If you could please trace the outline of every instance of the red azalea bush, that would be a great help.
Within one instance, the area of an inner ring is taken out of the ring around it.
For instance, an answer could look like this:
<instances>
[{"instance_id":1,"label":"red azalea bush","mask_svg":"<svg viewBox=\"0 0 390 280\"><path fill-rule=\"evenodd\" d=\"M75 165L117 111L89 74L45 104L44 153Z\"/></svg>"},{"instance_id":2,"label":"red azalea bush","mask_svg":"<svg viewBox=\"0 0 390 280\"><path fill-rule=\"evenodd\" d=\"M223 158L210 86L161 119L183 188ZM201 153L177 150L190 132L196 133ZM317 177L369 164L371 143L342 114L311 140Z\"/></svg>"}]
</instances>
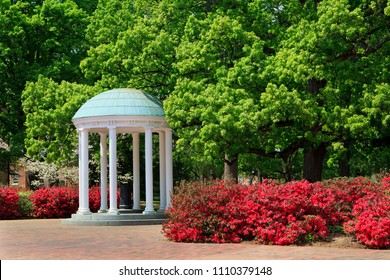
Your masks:
<instances>
[{"instance_id":1,"label":"red azalea bush","mask_svg":"<svg viewBox=\"0 0 390 280\"><path fill-rule=\"evenodd\" d=\"M11 188L0 188L0 219L14 219L19 217L20 216L19 209L19 195L17 189Z\"/></svg>"},{"instance_id":2,"label":"red azalea bush","mask_svg":"<svg viewBox=\"0 0 390 280\"><path fill-rule=\"evenodd\" d=\"M239 242L243 240L255 240L264 244L272 244L285 245L323 239L328 236L330 227L348 225L348 232L356 234L357 240L373 248L385 247L389 245L390 228L390 202L388 197L390 181L390 176L383 178L381 185L365 178L356 178L348 180L333 180L322 183L310 183L306 181L293 182L282 184L266 181L260 184L248 186L219 181L213 181L183 182L176 190L170 207L167 212L169 218L163 225L163 233L168 239L180 242Z\"/></svg>"},{"instance_id":3,"label":"red azalea bush","mask_svg":"<svg viewBox=\"0 0 390 280\"><path fill-rule=\"evenodd\" d=\"M381 190L382 190L384 194L389 195L390 195L390 175L388 176L383 178L381 182Z\"/></svg>"},{"instance_id":4,"label":"red azalea bush","mask_svg":"<svg viewBox=\"0 0 390 280\"><path fill-rule=\"evenodd\" d=\"M60 187L52 187L50 188L42 188L35 191L31 196L32 201L34 208L34 216L37 218L62 218L69 217L78 210L78 192L70 188Z\"/></svg>"},{"instance_id":5,"label":"red azalea bush","mask_svg":"<svg viewBox=\"0 0 390 280\"><path fill-rule=\"evenodd\" d=\"M366 195L358 199L354 205L352 214L354 218L344 224L346 231L356 236L356 240L366 245L370 248L390 248L390 198L388 193L390 185L390 176L384 178L378 188L370 192Z\"/></svg>"},{"instance_id":6,"label":"red azalea bush","mask_svg":"<svg viewBox=\"0 0 390 280\"><path fill-rule=\"evenodd\" d=\"M54 186L50 188L42 188L36 191L31 195L32 203L34 207L33 215L37 218L64 218L69 217L73 214L77 212L79 204L79 199L78 190L73 188L57 187ZM97 212L100 208L100 187L94 186L89 189L89 205L91 212ZM117 194L117 202L119 206L120 194L118 189ZM108 192L108 203L109 201L109 190Z\"/></svg>"},{"instance_id":7,"label":"red azalea bush","mask_svg":"<svg viewBox=\"0 0 390 280\"><path fill-rule=\"evenodd\" d=\"M266 182L253 186L246 186L220 181L183 183L178 190L172 200L172 206L168 211L169 219L163 226L164 235L172 240L186 242L237 242L256 239L261 243L285 245L304 241L308 239L312 240L325 238L328 232L326 224L328 219L340 219L337 215L328 216L327 212L331 212L332 207L316 188L316 185L304 181L291 183L284 185L278 185L273 182ZM310 197L312 193L318 194L317 205L311 204Z\"/></svg>"},{"instance_id":8,"label":"red azalea bush","mask_svg":"<svg viewBox=\"0 0 390 280\"><path fill-rule=\"evenodd\" d=\"M318 188L319 184L311 184L306 181L301 181L297 182L291 182L284 185L272 184L265 183L253 186L254 194L250 198L253 202L254 211L248 225L253 227L256 239L263 244L270 244L285 245L307 241L312 241L325 238L328 234L327 221L339 220L339 217L333 213L333 206L331 193L324 193L325 190Z\"/></svg>"},{"instance_id":9,"label":"red azalea bush","mask_svg":"<svg viewBox=\"0 0 390 280\"><path fill-rule=\"evenodd\" d=\"M69 217L78 210L79 201L78 188L58 187L54 186L50 188L42 188L35 191L34 193L30 192L18 193L18 190L14 188L0 188L0 219L31 218L29 217L40 218L64 218ZM89 205L91 212L97 212L100 208L100 202L101 198L100 193L100 187L96 186L92 186L89 190ZM117 204L119 207L120 195L119 189L117 189ZM109 205L109 189L107 195L107 201Z\"/></svg>"},{"instance_id":10,"label":"red azalea bush","mask_svg":"<svg viewBox=\"0 0 390 280\"><path fill-rule=\"evenodd\" d=\"M91 212L97 212L100 208L100 203L101 199L100 194L100 187L96 186L94 186L89 189L89 207Z\"/></svg>"},{"instance_id":11,"label":"red azalea bush","mask_svg":"<svg viewBox=\"0 0 390 280\"><path fill-rule=\"evenodd\" d=\"M176 241L191 242L198 242L213 241L217 242L218 234L227 234L227 226L223 224L220 218L223 218L222 212L223 206L231 199L235 197L229 197L229 194L235 195L234 191L230 191L230 185L225 187L223 181L218 184L205 181L198 181L191 183L183 183L178 191L172 200L172 207L169 211L169 221L164 226L165 235ZM226 217L232 222L233 217ZM233 242L235 240L229 240Z\"/></svg>"},{"instance_id":12,"label":"red azalea bush","mask_svg":"<svg viewBox=\"0 0 390 280\"><path fill-rule=\"evenodd\" d=\"M101 194L100 187L98 186L93 186L89 188L89 203L90 211L93 212L98 212L98 211L100 208L101 198ZM117 192L117 204L119 208L120 195L120 192L118 187ZM110 192L108 188L107 195L107 202L109 206L110 198Z\"/></svg>"}]
</instances>

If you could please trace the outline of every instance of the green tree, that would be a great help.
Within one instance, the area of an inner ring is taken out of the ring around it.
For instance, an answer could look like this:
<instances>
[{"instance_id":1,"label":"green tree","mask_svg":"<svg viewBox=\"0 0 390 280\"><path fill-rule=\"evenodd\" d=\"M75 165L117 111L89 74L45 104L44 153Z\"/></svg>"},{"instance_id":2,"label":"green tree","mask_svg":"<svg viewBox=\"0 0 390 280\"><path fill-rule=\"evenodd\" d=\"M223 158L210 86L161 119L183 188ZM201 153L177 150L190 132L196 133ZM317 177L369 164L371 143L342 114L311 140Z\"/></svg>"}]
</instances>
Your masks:
<instances>
[{"instance_id":1,"label":"green tree","mask_svg":"<svg viewBox=\"0 0 390 280\"><path fill-rule=\"evenodd\" d=\"M257 117L257 109L251 97L251 93L242 88L236 88L229 85L230 71L241 58L258 55L257 49L261 47L261 41L254 33L245 31L239 22L226 16L210 15L205 20L199 20L193 17L189 18L182 41L177 50L177 60L176 64L180 77L177 81L175 89L165 102L166 110L170 123L176 130L180 138L178 145L182 145L187 142L195 150L203 150L206 156L221 158L225 163L225 178L237 178L238 156L243 150L247 142L256 131L252 131Z\"/></svg>"},{"instance_id":2,"label":"green tree","mask_svg":"<svg viewBox=\"0 0 390 280\"><path fill-rule=\"evenodd\" d=\"M59 84L50 79L40 76L37 82L32 82L28 83L23 93L23 109L26 115L26 137L25 144L27 151L27 155L38 160L44 160L49 163L54 163L61 165L74 161L77 153L77 133L71 121L72 117L83 103L101 91L101 89L85 85L63 81Z\"/></svg>"},{"instance_id":3,"label":"green tree","mask_svg":"<svg viewBox=\"0 0 390 280\"><path fill-rule=\"evenodd\" d=\"M330 142L347 142L351 139L376 139L388 134L388 106L389 94L388 89L389 73L388 69L389 45L390 38L388 30L389 24L389 18L385 13L387 1L368 2L364 1L339 1L325 0L317 4L316 16L311 20L303 19L297 24L290 27L287 32L286 37L281 43L281 47L271 62L267 78L272 83L285 87L290 91L295 91L300 94L300 99L310 111L312 116L305 121L303 129L297 126L298 122L291 119L293 128L298 128L298 133L304 140L300 146L304 148L304 163L303 174L305 178L313 181L320 180L327 148ZM378 100L379 104L369 102L368 100ZM379 87L380 91L375 89Z\"/></svg>"},{"instance_id":4,"label":"green tree","mask_svg":"<svg viewBox=\"0 0 390 280\"><path fill-rule=\"evenodd\" d=\"M88 31L89 36L92 40L93 45L89 52L89 56L81 64L83 71L87 77L104 87L110 88L115 87L133 87L143 89L163 99L170 95L174 91L177 79L187 75L183 73L178 73L176 48L180 45L189 17L201 21L224 5L209 1L200 2L196 1L106 1L104 5L99 5ZM108 12L116 10L115 17L120 17L115 21L123 24L106 29L107 24L101 24L100 18L106 16ZM240 9L232 9L244 5L239 1L228 1L225 6L230 7L230 12L240 11L244 14ZM109 39L105 41L93 41L107 30L111 31ZM131 7L132 16L127 16L128 7ZM206 158L197 161L204 163ZM185 52L183 45L181 50ZM210 157L207 161L211 163ZM219 35L214 33L214 37ZM199 154L193 150L194 154Z\"/></svg>"},{"instance_id":5,"label":"green tree","mask_svg":"<svg viewBox=\"0 0 390 280\"><path fill-rule=\"evenodd\" d=\"M227 4L216 5L203 17L197 17L197 13L188 17L183 36L176 53L177 62L174 64L178 71L175 89L165 103L168 116L179 137L178 146L189 147L202 151L206 156L221 158L225 163L225 178L237 178L238 166L238 158L240 154L254 153L272 158L280 156L286 159L295 152L294 143L273 144L277 135L270 135L270 126L281 126L285 121L279 120L269 121L268 111L261 111L262 106L267 106L264 93L267 87L267 82L262 74L265 70L267 57L273 56L278 48L278 41L282 40L284 32L296 19L287 15L299 16L304 10L298 1L260 1L240 2L232 1ZM282 144L287 147L282 152Z\"/></svg>"},{"instance_id":6,"label":"green tree","mask_svg":"<svg viewBox=\"0 0 390 280\"><path fill-rule=\"evenodd\" d=\"M71 82L79 82L83 79L79 66L80 60L86 55L85 30L87 23L87 14L83 11L72 1L57 1L53 0L43 1L11 1L1 0L0 5L0 95L0 134L3 141L9 146L9 150L0 151L1 161L8 164L22 155L24 151L25 115L22 109L22 103L21 96L27 81L35 82L40 74L58 81L65 79Z\"/></svg>"},{"instance_id":7,"label":"green tree","mask_svg":"<svg viewBox=\"0 0 390 280\"><path fill-rule=\"evenodd\" d=\"M74 1L78 6L78 7L82 9L87 13L90 15L94 12L98 4L99 0L74 0Z\"/></svg>"},{"instance_id":8,"label":"green tree","mask_svg":"<svg viewBox=\"0 0 390 280\"><path fill-rule=\"evenodd\" d=\"M252 153L282 160L286 180L292 179L291 163L299 149L304 149L303 177L311 181L321 180L324 161L330 143L366 139L377 140L384 139L388 133L388 82L389 18L385 13L387 1L368 2L364 1L301 1L279 2L253 1L244 9L247 13L234 13L220 6L207 14L206 18L189 17L179 46L176 50L175 66L178 72L175 89L165 102L168 116L179 137L178 146L203 150L205 155L222 158L223 154L228 165L236 161L238 154ZM235 168L227 171L225 175L237 173ZM379 100L370 105L369 100ZM252 34L245 38L241 34Z\"/></svg>"},{"instance_id":9,"label":"green tree","mask_svg":"<svg viewBox=\"0 0 390 280\"><path fill-rule=\"evenodd\" d=\"M57 154L58 142L67 133L51 124L54 120L69 126L71 114L82 100L73 100L69 91L86 92L85 98L107 88L130 87L143 89L163 99L169 123L174 128L176 141L175 158L185 172L179 175L185 177L197 177L208 176L206 168L213 169L213 175L218 176L224 171L224 178L237 178L238 170L249 172L259 169L259 173L289 180L302 176L311 181L321 180L323 169L328 168L326 176L336 175L338 168L341 175L360 173L362 158L367 157L372 165L379 166L388 161L389 117L389 4L387 0L367 1L303 0L202 1L164 0L132 1L107 0L99 2L92 15L86 33L89 54L81 63L81 68L91 88L71 83L60 83L52 70L41 73L54 81L41 77L37 83L29 84L24 95L26 114L33 115L40 110L32 107L33 100L41 100L51 113L41 112L50 121L42 120L37 116L29 117L26 143L30 153L37 155L43 150L49 152L48 160L66 159L70 153ZM41 134L35 127L44 122L51 126L49 135ZM61 107L74 104L67 117L58 115ZM378 159L368 152L370 148L383 151ZM82 77L78 80L57 74L70 82L86 82ZM45 87L51 88L55 94L46 93Z\"/></svg>"}]
</instances>

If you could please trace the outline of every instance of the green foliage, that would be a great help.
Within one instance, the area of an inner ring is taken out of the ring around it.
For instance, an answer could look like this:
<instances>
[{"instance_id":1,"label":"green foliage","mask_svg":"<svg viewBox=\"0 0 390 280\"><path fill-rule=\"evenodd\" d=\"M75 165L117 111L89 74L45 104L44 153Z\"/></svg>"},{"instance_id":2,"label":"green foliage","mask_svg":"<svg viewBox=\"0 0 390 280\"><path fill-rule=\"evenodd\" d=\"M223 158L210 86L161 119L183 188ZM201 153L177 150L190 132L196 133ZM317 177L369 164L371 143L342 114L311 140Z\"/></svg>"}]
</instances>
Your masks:
<instances>
[{"instance_id":1,"label":"green foliage","mask_svg":"<svg viewBox=\"0 0 390 280\"><path fill-rule=\"evenodd\" d=\"M335 233L341 234L345 233L344 227L340 225L329 225L328 228L330 232Z\"/></svg>"},{"instance_id":2,"label":"green foliage","mask_svg":"<svg viewBox=\"0 0 390 280\"><path fill-rule=\"evenodd\" d=\"M29 156L38 159L44 159L48 162L60 163L66 163L74 157L74 147L77 147L77 134L71 122L73 116L81 105L101 90L89 86L66 82L59 84L47 78L40 77L36 83L28 83L23 93L23 109L26 115L26 138L25 145Z\"/></svg>"},{"instance_id":3,"label":"green foliage","mask_svg":"<svg viewBox=\"0 0 390 280\"><path fill-rule=\"evenodd\" d=\"M96 7L98 4L99 0L77 0L73 1L78 5L78 7L84 10L85 12L89 14L89 15L93 13L96 8Z\"/></svg>"},{"instance_id":4,"label":"green foliage","mask_svg":"<svg viewBox=\"0 0 390 280\"><path fill-rule=\"evenodd\" d=\"M185 28L184 39L177 50L178 61L175 65L181 77L177 80L175 89L164 103L167 115L170 121L170 125L177 131L178 135L183 141L178 141L178 146L188 141L190 146L196 151L203 150L205 155L211 157L220 157L227 151L231 156L243 150L243 141L247 142L247 137L256 132L257 126L257 107L254 103L250 92L240 88L236 89L230 80L239 70L234 69L235 63L245 56L251 55L252 50L261 46L261 41L252 32L246 32L238 21L227 16L210 16L203 20L199 20L194 17L190 17Z\"/></svg>"},{"instance_id":5,"label":"green foliage","mask_svg":"<svg viewBox=\"0 0 390 280\"><path fill-rule=\"evenodd\" d=\"M88 57L82 61L81 67L86 76L93 82L97 82L103 87L109 88L118 87L131 87L145 89L160 96L167 95L171 90L170 77L172 73L170 67L173 60L174 49L177 38L174 33L168 33L161 22L160 14L154 14L154 7L158 1L122 1L112 0L100 2L92 18L87 30L87 37L90 41L91 47L88 52Z\"/></svg>"},{"instance_id":6,"label":"green foliage","mask_svg":"<svg viewBox=\"0 0 390 280\"><path fill-rule=\"evenodd\" d=\"M337 176L340 163L349 161L351 174L357 175L378 172L380 168L388 168L389 157L388 146L390 134L389 41L389 1L287 0L218 1L178 0L139 0L51 1L0 1L0 10L0 98L0 139L10 147L7 151L0 150L1 162L7 162L26 151L31 156L59 164L72 161L77 138L70 119L82 103L104 89L131 87L147 90L162 100L169 123L175 131L175 156L176 175L182 178L194 178L208 176L221 176L224 158L237 158L242 172L248 174L253 172L287 180L302 177L302 169L309 164L306 155L326 146L327 151L324 177ZM129 165L124 156L131 144L120 149L121 164Z\"/></svg>"},{"instance_id":7,"label":"green foliage","mask_svg":"<svg viewBox=\"0 0 390 280\"><path fill-rule=\"evenodd\" d=\"M40 74L57 81L66 80L70 82L79 82L83 80L79 66L79 62L86 54L87 47L84 39L88 16L72 0L62 1L50 0L48 1L2 1L0 8L0 104L0 133L2 140L9 145L9 151L0 151L0 158L2 162L14 162L24 153L25 125L25 115L22 109L22 94L27 82L35 82Z\"/></svg>"},{"instance_id":8,"label":"green foliage","mask_svg":"<svg viewBox=\"0 0 390 280\"><path fill-rule=\"evenodd\" d=\"M19 196L19 201L18 199L20 217L25 218L33 217L32 216L34 210L34 206L33 205L30 197L33 193L33 191L20 191L18 192Z\"/></svg>"}]
</instances>

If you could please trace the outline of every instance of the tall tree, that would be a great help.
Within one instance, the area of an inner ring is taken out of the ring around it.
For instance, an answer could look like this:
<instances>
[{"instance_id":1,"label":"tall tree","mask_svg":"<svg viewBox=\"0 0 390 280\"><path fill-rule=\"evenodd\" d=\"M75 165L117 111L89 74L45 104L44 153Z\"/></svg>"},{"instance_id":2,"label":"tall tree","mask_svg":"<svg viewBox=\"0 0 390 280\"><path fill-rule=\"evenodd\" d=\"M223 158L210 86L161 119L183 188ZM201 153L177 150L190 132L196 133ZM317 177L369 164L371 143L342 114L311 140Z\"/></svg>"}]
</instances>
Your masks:
<instances>
[{"instance_id":1,"label":"tall tree","mask_svg":"<svg viewBox=\"0 0 390 280\"><path fill-rule=\"evenodd\" d=\"M229 1L225 3L218 3L214 1L146 1L141 6L139 1L125 1L120 4L113 0L99 6L95 14L99 23L99 14L106 16L108 11L113 7L119 12L115 14L122 18L118 22L126 22L115 28L108 42L99 43L89 51L89 57L82 62L82 67L85 75L105 87L116 87L120 86L133 87L144 89L163 99L174 91L178 79L186 76L186 70L180 70L178 55L185 56L185 47L181 44L183 40L188 40L191 35L187 34L183 36L185 29L190 30L188 23L189 18L194 18L193 23L201 22L210 15L215 16L218 9L223 9L240 16L244 15L243 11L237 8L247 5L239 1ZM105 29L105 25L91 24L89 28L90 38L97 38ZM227 42L223 43L223 38L216 38L221 29L211 35L222 43L219 47L225 49ZM129 4L133 12L133 17L122 17L128 9ZM222 50L213 50L215 58L219 55L223 56ZM239 52L238 46L229 47L235 57L235 52ZM182 54L178 54L176 50L181 45ZM212 20L203 23L203 32L206 24L211 24ZM230 63L236 58L232 56ZM217 27L216 19L213 26ZM224 59L220 59L216 64Z\"/></svg>"},{"instance_id":2,"label":"tall tree","mask_svg":"<svg viewBox=\"0 0 390 280\"><path fill-rule=\"evenodd\" d=\"M239 22L227 16L209 15L205 20L199 20L193 17L189 18L182 41L177 50L177 61L175 65L181 77L177 80L175 89L165 102L167 115L182 141L178 144L188 142L193 149L203 150L205 155L221 158L225 163L224 178L229 179L237 179L238 169L238 156L242 151L253 133L253 122L256 122L257 110L251 97L251 93L242 88L237 88L229 86L229 74L242 57L259 56L257 49L261 47L262 42L254 33L245 31Z\"/></svg>"},{"instance_id":3,"label":"tall tree","mask_svg":"<svg viewBox=\"0 0 390 280\"><path fill-rule=\"evenodd\" d=\"M299 23L290 27L286 35L286 39L281 42L281 47L272 62L275 67L270 67L270 76L275 76L271 81L277 84L284 84L291 90L296 90L305 96L303 102L310 102L313 115L310 126L301 133L306 140L303 146L305 150L304 177L312 181L320 180L321 176L323 161L328 143L338 141L344 141L350 138L377 137L378 132L384 129L382 126L385 115L376 114L377 122L372 121L373 115L367 114L367 98L374 100L388 100L388 94L379 93L374 89L381 84L387 85L389 79L388 64L390 36L389 32L390 20L386 13L387 1L368 2L364 1L339 1L325 0L317 4L316 15L312 20L301 19ZM388 122L385 125L388 130Z\"/></svg>"},{"instance_id":4,"label":"tall tree","mask_svg":"<svg viewBox=\"0 0 390 280\"><path fill-rule=\"evenodd\" d=\"M0 5L0 105L0 134L2 139L9 146L9 150L0 152L1 161L11 162L24 153L24 128L25 115L22 109L21 96L27 81L36 81L41 74L57 81L64 79L71 81L82 81L82 76L79 67L79 63L86 53L86 48L84 39L87 22L87 14L79 8L74 2L69 0L63 1L48 0L44 1L11 1L1 0Z\"/></svg>"},{"instance_id":5,"label":"tall tree","mask_svg":"<svg viewBox=\"0 0 390 280\"><path fill-rule=\"evenodd\" d=\"M346 155L340 166L348 167L348 158L358 158L355 151L365 151L370 147L383 148L388 143L389 133L389 5L387 0L368 1L302 0L203 1L163 0L133 1L101 0L91 17L87 32L89 48L88 55L80 64L88 82L101 88L134 87L146 90L163 100L169 123L174 128L176 140L175 159L186 158L181 164L195 163L187 172L204 173L199 166L208 165L219 172L225 162L225 178L237 178L238 166L248 169L245 163L238 165L239 160L249 161L260 157L267 166L265 173L274 174L270 169L280 168L285 180L291 180L297 167L296 160L302 161L301 168L306 179L313 181L321 179L325 160L333 164ZM60 89L64 84L53 85L42 78L36 85L29 84L24 100L33 100L34 90L44 91L43 85ZM47 136L35 136L29 129L29 139L37 138L44 142ZM66 102L54 96L53 101L65 106ZM352 170L357 170L356 165L350 164ZM27 122L33 127L33 118ZM41 148L49 149L46 143ZM28 145L34 147L35 140ZM26 109L33 115L34 110Z\"/></svg>"},{"instance_id":6,"label":"tall tree","mask_svg":"<svg viewBox=\"0 0 390 280\"><path fill-rule=\"evenodd\" d=\"M23 109L26 115L26 138L25 143L27 155L38 160L44 160L49 163L54 163L59 165L63 165L73 161L74 162L77 149L77 133L71 121L72 117L83 103L101 91L100 88L74 83L64 82L58 83L41 75L37 82L32 82L28 83L23 93Z\"/></svg>"}]
</instances>

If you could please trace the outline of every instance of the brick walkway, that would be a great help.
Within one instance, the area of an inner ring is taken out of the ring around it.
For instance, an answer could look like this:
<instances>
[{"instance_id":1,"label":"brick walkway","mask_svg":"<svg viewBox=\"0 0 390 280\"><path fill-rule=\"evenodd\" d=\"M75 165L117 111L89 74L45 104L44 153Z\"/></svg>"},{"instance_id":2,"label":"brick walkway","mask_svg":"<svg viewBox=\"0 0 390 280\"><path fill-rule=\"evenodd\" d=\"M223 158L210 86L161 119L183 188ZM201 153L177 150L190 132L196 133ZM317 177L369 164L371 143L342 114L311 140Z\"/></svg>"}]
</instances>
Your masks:
<instances>
[{"instance_id":1,"label":"brick walkway","mask_svg":"<svg viewBox=\"0 0 390 280\"><path fill-rule=\"evenodd\" d=\"M71 226L61 224L60 220L53 220L30 220L0 221L0 259L5 260L29 259L40 260L151 260L222 260L227 259L238 260L253 259L280 260L337 260L341 259L354 260L390 260L390 250L346 249L315 247L307 246L303 247L291 246L270 246L247 244L193 244L168 242L161 233L161 225L137 226L115 226L111 227L99 226Z\"/></svg>"}]
</instances>

